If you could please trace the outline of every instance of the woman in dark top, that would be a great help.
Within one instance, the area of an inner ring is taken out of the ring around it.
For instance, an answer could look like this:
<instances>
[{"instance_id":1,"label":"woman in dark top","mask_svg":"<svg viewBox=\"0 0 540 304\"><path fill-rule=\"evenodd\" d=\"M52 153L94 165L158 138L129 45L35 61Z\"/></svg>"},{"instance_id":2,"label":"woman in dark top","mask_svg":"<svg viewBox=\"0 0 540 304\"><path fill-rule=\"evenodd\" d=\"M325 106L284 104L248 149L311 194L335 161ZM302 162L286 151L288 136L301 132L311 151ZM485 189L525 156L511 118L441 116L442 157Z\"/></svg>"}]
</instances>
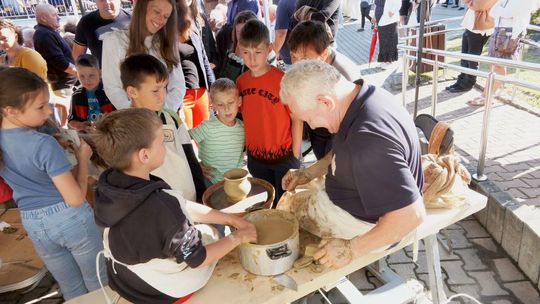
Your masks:
<instances>
[{"instance_id":1,"label":"woman in dark top","mask_svg":"<svg viewBox=\"0 0 540 304\"><path fill-rule=\"evenodd\" d=\"M183 110L185 115L185 121L189 129L196 127L203 121L209 118L209 106L207 90L215 80L214 74L210 66L204 47L201 34L193 17L193 13L189 7L192 2L188 0L187 3L183 1L178 1L177 4L179 42L179 49L182 69L184 74L186 87L186 91Z\"/></svg>"}]
</instances>

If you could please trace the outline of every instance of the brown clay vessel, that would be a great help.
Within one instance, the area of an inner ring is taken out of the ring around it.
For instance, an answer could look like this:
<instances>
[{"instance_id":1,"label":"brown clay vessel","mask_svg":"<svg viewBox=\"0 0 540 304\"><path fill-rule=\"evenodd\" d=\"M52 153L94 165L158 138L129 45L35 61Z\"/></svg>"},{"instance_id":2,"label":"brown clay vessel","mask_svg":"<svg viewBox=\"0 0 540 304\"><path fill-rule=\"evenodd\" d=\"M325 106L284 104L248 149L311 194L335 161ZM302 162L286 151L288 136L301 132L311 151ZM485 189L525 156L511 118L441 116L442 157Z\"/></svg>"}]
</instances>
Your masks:
<instances>
[{"instance_id":1,"label":"brown clay vessel","mask_svg":"<svg viewBox=\"0 0 540 304\"><path fill-rule=\"evenodd\" d=\"M245 198L249 193L251 189L251 184L248 178L248 172L247 170L236 168L238 169L232 169L224 173L224 190L228 198L229 202L235 203Z\"/></svg>"}]
</instances>

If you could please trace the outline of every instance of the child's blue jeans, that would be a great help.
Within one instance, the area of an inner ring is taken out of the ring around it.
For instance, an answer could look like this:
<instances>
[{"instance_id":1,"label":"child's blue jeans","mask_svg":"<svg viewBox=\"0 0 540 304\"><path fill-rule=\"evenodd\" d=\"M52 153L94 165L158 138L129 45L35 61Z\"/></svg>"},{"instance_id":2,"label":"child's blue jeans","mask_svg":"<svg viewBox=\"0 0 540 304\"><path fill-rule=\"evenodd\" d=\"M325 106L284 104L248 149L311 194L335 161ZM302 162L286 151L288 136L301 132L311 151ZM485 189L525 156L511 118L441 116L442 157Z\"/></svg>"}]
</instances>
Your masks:
<instances>
[{"instance_id":1,"label":"child's blue jeans","mask_svg":"<svg viewBox=\"0 0 540 304\"><path fill-rule=\"evenodd\" d=\"M39 209L21 211L21 221L34 245L36 251L59 284L65 300L67 300L84 294L100 287L96 273L96 255L103 248L101 235L95 223L92 209L86 202L80 208L72 208L62 202ZM103 260L100 260L100 273L103 284L107 285L107 280Z\"/></svg>"}]
</instances>

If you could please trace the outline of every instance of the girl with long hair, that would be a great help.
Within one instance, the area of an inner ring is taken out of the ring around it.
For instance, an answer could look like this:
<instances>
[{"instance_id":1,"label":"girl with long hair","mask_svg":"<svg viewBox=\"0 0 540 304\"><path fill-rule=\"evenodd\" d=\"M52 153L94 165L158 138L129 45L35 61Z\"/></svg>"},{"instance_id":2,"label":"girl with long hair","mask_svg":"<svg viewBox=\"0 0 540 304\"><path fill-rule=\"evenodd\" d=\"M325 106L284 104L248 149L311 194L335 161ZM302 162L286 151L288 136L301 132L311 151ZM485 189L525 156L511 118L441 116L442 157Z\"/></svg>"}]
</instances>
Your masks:
<instances>
[{"instance_id":1,"label":"girl with long hair","mask_svg":"<svg viewBox=\"0 0 540 304\"><path fill-rule=\"evenodd\" d=\"M78 162L75 178L71 173L72 166L60 144L51 136L39 132L35 130L45 124L52 112L49 102L49 90L44 80L28 70L21 68L10 68L0 72L0 109L1 113L0 144L0 175L13 190L13 198L19 208L23 226L33 243L35 250L60 286L64 299L68 300L99 288L98 274L106 282L105 273L96 274L96 255L103 248L100 234L94 220L93 211L85 199L88 179L88 162L92 154L90 147L81 139L79 147L73 146Z\"/></svg>"},{"instance_id":2,"label":"girl with long hair","mask_svg":"<svg viewBox=\"0 0 540 304\"><path fill-rule=\"evenodd\" d=\"M161 60L166 66L169 72L169 82L167 86L167 94L164 107L175 112L182 108L182 102L185 92L184 78L178 54L177 22L176 5L175 0L138 0L134 7L129 30L114 30L103 35L102 74L105 92L113 104L118 109L127 108L131 105L128 97L122 86L119 65L128 56L139 53L149 54Z\"/></svg>"}]
</instances>

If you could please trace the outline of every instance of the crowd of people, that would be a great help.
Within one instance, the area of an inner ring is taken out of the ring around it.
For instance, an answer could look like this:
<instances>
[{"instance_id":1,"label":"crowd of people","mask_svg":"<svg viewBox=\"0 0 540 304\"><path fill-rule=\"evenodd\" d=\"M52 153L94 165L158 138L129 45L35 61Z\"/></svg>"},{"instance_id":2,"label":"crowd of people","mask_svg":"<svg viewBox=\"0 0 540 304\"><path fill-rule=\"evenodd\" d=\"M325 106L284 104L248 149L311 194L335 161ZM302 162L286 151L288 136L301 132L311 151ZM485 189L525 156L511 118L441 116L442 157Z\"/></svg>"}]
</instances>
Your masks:
<instances>
[{"instance_id":1,"label":"crowd of people","mask_svg":"<svg viewBox=\"0 0 540 304\"><path fill-rule=\"evenodd\" d=\"M183 303L207 283L218 260L242 243L257 241L255 226L236 215L223 213L200 204L206 188L221 181L226 170L246 165L252 176L268 181L277 192L274 206L320 223L312 233L325 238L316 257L327 267L343 267L354 257L377 250L386 250L413 236L424 215L421 191L423 182L419 143L413 121L402 107L383 89L364 83L355 64L334 48L341 12L340 0L282 0L275 4L254 0L233 0L216 6L208 15L205 3L198 0L137 0L132 10L123 9L119 0L96 0L97 10L84 15L76 25L68 22L62 31L73 35L61 35L57 8L47 3L35 5L36 27L21 29L8 20L0 19L0 47L7 55L0 72L0 172L2 189L11 188L24 226L37 252L58 283L66 301L108 284L128 301L136 303ZM464 0L469 8L464 18L463 53L479 54L491 34L490 55L502 58L515 58L529 15L536 6L525 0ZM397 60L398 25L404 23L419 1L377 0L360 2L362 14L379 32L379 61L386 64ZM318 162L307 169L301 169L301 142L306 129ZM324 188L294 195L287 191L326 174ZM454 93L470 90L477 79L464 73L447 89ZM225 237L209 226L195 224L229 225L237 229ZM477 68L475 62L461 61L464 67ZM105 259L99 259L96 269L96 256L103 250ZM76 130L75 139L66 130ZM470 102L478 106L484 99ZM267 18L273 27L262 22Z\"/></svg>"}]
</instances>

